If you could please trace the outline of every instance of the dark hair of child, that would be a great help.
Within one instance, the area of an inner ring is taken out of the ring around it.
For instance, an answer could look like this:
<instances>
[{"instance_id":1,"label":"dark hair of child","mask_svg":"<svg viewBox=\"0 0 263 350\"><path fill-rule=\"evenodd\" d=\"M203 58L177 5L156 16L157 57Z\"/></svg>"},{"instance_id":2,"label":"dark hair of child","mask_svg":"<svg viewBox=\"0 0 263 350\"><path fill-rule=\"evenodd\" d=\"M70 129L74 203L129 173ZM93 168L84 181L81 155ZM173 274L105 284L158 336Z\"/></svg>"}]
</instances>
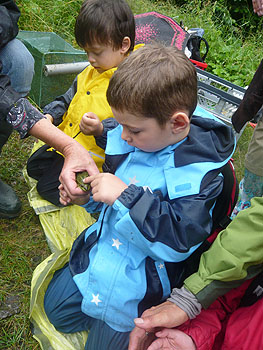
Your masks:
<instances>
[{"instance_id":1,"label":"dark hair of child","mask_svg":"<svg viewBox=\"0 0 263 350\"><path fill-rule=\"evenodd\" d=\"M125 0L85 0L83 3L75 24L75 37L77 42L80 47L85 48L86 45L93 46L94 44L107 45L111 45L115 50L119 49L122 45L123 40L125 36L129 37L131 41L131 45L129 51L132 51L134 47L135 35L135 23L134 16L128 4Z\"/></svg>"}]
</instances>

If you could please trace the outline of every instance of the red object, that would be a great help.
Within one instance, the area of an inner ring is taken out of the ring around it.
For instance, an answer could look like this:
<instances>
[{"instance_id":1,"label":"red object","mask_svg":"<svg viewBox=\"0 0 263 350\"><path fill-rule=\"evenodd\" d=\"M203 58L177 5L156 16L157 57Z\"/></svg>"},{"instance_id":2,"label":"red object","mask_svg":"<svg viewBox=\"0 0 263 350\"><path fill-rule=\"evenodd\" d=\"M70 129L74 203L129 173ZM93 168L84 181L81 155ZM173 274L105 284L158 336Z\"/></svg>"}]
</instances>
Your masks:
<instances>
[{"instance_id":1,"label":"red object","mask_svg":"<svg viewBox=\"0 0 263 350\"><path fill-rule=\"evenodd\" d=\"M146 44L155 41L161 42L168 46L174 46L183 51L185 50L190 34L186 31L173 19L169 17L154 11L136 15L135 16L136 33L135 38L135 44Z\"/></svg>"},{"instance_id":2,"label":"red object","mask_svg":"<svg viewBox=\"0 0 263 350\"><path fill-rule=\"evenodd\" d=\"M192 59L189 60L194 64L194 65L203 70L205 70L207 68L208 64L204 62L197 61Z\"/></svg>"},{"instance_id":3,"label":"red object","mask_svg":"<svg viewBox=\"0 0 263 350\"><path fill-rule=\"evenodd\" d=\"M202 310L201 314L194 319L188 321L177 328L191 336L195 343L197 350L257 350L262 349L263 339L263 326L262 321L263 303L263 299L248 307L239 307L240 301L251 282L250 280L244 282L241 286L230 291L226 295L219 298L206 310Z\"/></svg>"},{"instance_id":4,"label":"red object","mask_svg":"<svg viewBox=\"0 0 263 350\"><path fill-rule=\"evenodd\" d=\"M249 125L254 129L255 128L257 124L255 123L249 122Z\"/></svg>"}]
</instances>

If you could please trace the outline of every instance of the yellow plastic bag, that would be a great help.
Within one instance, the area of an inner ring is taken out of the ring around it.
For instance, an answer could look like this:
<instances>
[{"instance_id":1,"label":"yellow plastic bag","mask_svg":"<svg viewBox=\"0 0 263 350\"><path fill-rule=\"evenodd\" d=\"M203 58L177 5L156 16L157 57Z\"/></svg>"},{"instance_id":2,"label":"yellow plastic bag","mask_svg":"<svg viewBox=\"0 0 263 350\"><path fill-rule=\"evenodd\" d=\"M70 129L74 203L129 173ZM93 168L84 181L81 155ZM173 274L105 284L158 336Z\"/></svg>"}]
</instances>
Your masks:
<instances>
[{"instance_id":1,"label":"yellow plastic bag","mask_svg":"<svg viewBox=\"0 0 263 350\"><path fill-rule=\"evenodd\" d=\"M33 326L33 336L40 344L42 350L84 350L87 337L87 332L81 332L70 334L59 333L49 321L44 310L44 296L48 285L56 271L64 266L69 260L69 254L74 241L82 231L95 222L95 219L83 208L76 205L60 208L41 198L36 189L36 181L28 176L26 169L23 170L24 177L30 189L28 193L28 199L31 206L39 217L42 226L49 246L53 254L42 262L34 271L31 286L30 315L30 320ZM43 143L38 141L34 146L32 152L36 151Z\"/></svg>"},{"instance_id":2,"label":"yellow plastic bag","mask_svg":"<svg viewBox=\"0 0 263 350\"><path fill-rule=\"evenodd\" d=\"M40 264L38 265L33 274L31 289L30 317L33 327L33 337L39 342L42 349L45 350L84 350L85 344L88 336L88 332L79 332L68 334L58 332L49 321L44 310L44 296L49 283L53 276L54 272L63 267L69 260L69 255L70 249L64 249L66 250L56 252L51 255Z\"/></svg>"}]
</instances>

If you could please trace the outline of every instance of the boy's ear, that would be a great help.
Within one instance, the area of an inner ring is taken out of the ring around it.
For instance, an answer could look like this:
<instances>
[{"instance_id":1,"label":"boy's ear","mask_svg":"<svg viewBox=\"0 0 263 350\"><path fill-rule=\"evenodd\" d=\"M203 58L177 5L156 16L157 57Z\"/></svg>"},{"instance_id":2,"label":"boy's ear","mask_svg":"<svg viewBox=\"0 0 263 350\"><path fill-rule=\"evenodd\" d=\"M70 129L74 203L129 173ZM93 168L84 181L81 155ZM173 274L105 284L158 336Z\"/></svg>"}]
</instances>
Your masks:
<instances>
[{"instance_id":1,"label":"boy's ear","mask_svg":"<svg viewBox=\"0 0 263 350\"><path fill-rule=\"evenodd\" d=\"M177 112L173 114L170 121L171 121L172 132L175 134L188 131L190 124L190 120L188 115L184 112Z\"/></svg>"},{"instance_id":2,"label":"boy's ear","mask_svg":"<svg viewBox=\"0 0 263 350\"><path fill-rule=\"evenodd\" d=\"M131 44L131 41L129 37L127 36L126 35L123 39L121 48L121 52L122 54L126 54L130 48Z\"/></svg>"}]
</instances>

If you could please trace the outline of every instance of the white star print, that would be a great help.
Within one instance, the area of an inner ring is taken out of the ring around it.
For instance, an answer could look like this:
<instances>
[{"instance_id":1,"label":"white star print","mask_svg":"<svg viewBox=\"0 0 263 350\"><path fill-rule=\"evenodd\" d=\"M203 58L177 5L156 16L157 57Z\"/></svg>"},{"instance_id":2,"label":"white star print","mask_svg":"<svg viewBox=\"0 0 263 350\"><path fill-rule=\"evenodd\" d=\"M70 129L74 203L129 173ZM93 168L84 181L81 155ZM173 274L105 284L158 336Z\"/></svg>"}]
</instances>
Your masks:
<instances>
[{"instance_id":1,"label":"white star print","mask_svg":"<svg viewBox=\"0 0 263 350\"><path fill-rule=\"evenodd\" d=\"M112 237L112 239L114 243L112 244L113 248L114 246L118 249L116 250L119 250L119 246L123 244L118 240L120 239L113 239Z\"/></svg>"},{"instance_id":2,"label":"white star print","mask_svg":"<svg viewBox=\"0 0 263 350\"><path fill-rule=\"evenodd\" d=\"M164 268L164 264L162 264L160 263L158 267L160 268L158 269L163 269Z\"/></svg>"},{"instance_id":3,"label":"white star print","mask_svg":"<svg viewBox=\"0 0 263 350\"><path fill-rule=\"evenodd\" d=\"M140 181L136 180L136 174L133 178L129 178L130 181L129 185L134 184L134 185Z\"/></svg>"},{"instance_id":4,"label":"white star print","mask_svg":"<svg viewBox=\"0 0 263 350\"><path fill-rule=\"evenodd\" d=\"M90 301L96 304L97 307L100 301L101 302L103 301L99 300L99 294L96 295L96 297L93 293L92 295L93 299Z\"/></svg>"}]
</instances>

